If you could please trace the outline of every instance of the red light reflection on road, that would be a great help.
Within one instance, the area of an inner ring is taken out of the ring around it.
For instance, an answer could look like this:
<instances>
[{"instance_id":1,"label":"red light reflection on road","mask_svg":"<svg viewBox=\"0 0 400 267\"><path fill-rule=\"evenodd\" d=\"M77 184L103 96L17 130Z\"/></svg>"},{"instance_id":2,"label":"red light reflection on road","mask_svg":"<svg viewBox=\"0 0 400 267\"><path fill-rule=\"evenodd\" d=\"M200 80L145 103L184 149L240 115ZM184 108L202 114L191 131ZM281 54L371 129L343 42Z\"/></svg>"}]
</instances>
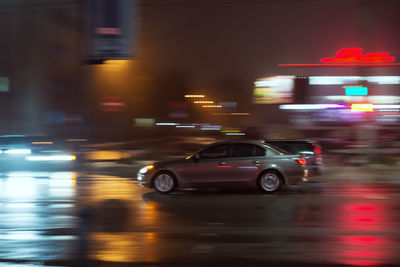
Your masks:
<instances>
[{"instance_id":1,"label":"red light reflection on road","mask_svg":"<svg viewBox=\"0 0 400 267\"><path fill-rule=\"evenodd\" d=\"M339 218L340 223L343 228L354 230L378 230L382 228L385 221L386 221L387 217L381 208L375 205L367 204L351 204L349 205L345 205L341 214Z\"/></svg>"},{"instance_id":2,"label":"red light reflection on road","mask_svg":"<svg viewBox=\"0 0 400 267\"><path fill-rule=\"evenodd\" d=\"M360 266L373 266L378 265L385 261L387 254L383 249L388 246L388 241L380 237L372 236L343 236L340 242L343 249L338 258L340 259L341 263Z\"/></svg>"},{"instance_id":3,"label":"red light reflection on road","mask_svg":"<svg viewBox=\"0 0 400 267\"><path fill-rule=\"evenodd\" d=\"M339 206L338 214L335 218L335 226L341 231L349 232L349 235L343 235L338 239L337 254L336 259L342 264L346 264L358 266L374 266L388 262L389 258L395 256L390 253L391 249L394 245L390 238L382 236L382 231L388 230L392 226L390 218L389 208L385 202L377 201L360 202L347 203ZM368 194L364 188L353 188L352 191L357 192L362 191L362 195Z\"/></svg>"}]
</instances>

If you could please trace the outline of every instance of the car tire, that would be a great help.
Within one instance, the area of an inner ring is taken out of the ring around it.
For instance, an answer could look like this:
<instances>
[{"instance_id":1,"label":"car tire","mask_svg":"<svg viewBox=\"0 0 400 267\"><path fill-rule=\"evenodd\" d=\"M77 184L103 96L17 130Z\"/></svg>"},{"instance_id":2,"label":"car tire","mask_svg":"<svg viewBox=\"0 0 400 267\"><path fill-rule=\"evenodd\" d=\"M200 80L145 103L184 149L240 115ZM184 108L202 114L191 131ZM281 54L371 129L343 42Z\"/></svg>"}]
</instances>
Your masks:
<instances>
[{"instance_id":1,"label":"car tire","mask_svg":"<svg viewBox=\"0 0 400 267\"><path fill-rule=\"evenodd\" d=\"M174 175L170 172L166 171L161 171L156 174L153 179L153 186L158 193L165 194L169 193L173 191L176 186L176 179Z\"/></svg>"},{"instance_id":2,"label":"car tire","mask_svg":"<svg viewBox=\"0 0 400 267\"><path fill-rule=\"evenodd\" d=\"M272 170L268 170L263 172L260 176L257 181L257 185L259 189L262 193L273 193L279 190L283 182L281 174L279 172Z\"/></svg>"}]
</instances>

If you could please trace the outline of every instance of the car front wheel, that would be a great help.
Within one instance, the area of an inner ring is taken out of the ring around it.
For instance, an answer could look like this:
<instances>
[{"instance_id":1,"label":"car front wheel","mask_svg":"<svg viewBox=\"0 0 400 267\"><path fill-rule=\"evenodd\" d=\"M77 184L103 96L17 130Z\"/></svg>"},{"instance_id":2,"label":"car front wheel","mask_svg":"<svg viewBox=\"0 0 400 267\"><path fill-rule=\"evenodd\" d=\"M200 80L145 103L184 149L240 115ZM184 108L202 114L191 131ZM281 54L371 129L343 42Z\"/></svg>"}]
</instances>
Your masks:
<instances>
[{"instance_id":1,"label":"car front wheel","mask_svg":"<svg viewBox=\"0 0 400 267\"><path fill-rule=\"evenodd\" d=\"M258 180L258 186L260 190L264 193L272 193L278 190L281 186L282 182L280 174L275 171L270 170L272 171L267 171L261 174L261 175Z\"/></svg>"},{"instance_id":2,"label":"car front wheel","mask_svg":"<svg viewBox=\"0 0 400 267\"><path fill-rule=\"evenodd\" d=\"M172 173L166 172L161 172L155 175L153 182L154 188L160 193L161 193L165 194L170 192L175 188L176 184L174 176L173 177Z\"/></svg>"}]
</instances>

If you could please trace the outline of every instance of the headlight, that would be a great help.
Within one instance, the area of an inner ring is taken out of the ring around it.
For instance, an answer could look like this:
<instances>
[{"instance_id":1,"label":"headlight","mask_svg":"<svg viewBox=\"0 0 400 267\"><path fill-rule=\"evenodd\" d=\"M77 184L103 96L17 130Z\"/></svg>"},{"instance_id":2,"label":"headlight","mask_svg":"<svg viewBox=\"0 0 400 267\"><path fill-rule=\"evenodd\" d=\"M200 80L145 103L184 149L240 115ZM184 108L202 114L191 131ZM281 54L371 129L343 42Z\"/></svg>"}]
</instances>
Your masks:
<instances>
[{"instance_id":1,"label":"headlight","mask_svg":"<svg viewBox=\"0 0 400 267\"><path fill-rule=\"evenodd\" d=\"M154 165L148 165L144 167L139 170L139 173L144 174L148 172L150 170L154 168Z\"/></svg>"}]
</instances>

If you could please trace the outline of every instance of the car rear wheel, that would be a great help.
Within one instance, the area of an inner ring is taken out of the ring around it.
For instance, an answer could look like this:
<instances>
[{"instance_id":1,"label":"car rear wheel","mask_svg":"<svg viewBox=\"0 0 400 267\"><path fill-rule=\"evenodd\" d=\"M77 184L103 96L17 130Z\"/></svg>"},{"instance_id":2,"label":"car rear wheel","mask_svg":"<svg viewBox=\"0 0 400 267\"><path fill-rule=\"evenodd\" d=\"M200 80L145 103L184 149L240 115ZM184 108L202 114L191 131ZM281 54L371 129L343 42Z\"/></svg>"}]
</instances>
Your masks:
<instances>
[{"instance_id":1,"label":"car rear wheel","mask_svg":"<svg viewBox=\"0 0 400 267\"><path fill-rule=\"evenodd\" d=\"M159 172L161 173L157 173L153 181L154 188L160 193L161 193L165 194L170 192L174 189L176 185L175 178L172 173L168 172Z\"/></svg>"},{"instance_id":2,"label":"car rear wheel","mask_svg":"<svg viewBox=\"0 0 400 267\"><path fill-rule=\"evenodd\" d=\"M280 174L278 172L270 170L271 171L266 171L262 173L258 180L258 186L263 193L272 193L278 190L281 186L282 182Z\"/></svg>"}]
</instances>

